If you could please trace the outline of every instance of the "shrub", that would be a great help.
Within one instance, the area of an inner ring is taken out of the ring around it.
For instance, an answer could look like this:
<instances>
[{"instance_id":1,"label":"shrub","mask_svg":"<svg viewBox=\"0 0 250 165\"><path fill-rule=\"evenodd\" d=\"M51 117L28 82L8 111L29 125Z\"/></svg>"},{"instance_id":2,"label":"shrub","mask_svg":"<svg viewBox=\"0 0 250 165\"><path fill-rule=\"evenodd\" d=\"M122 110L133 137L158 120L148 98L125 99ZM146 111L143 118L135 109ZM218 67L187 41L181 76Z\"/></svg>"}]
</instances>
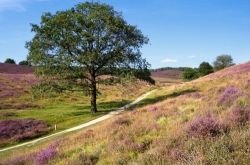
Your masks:
<instances>
[{"instance_id":1,"label":"shrub","mask_svg":"<svg viewBox=\"0 0 250 165\"><path fill-rule=\"evenodd\" d=\"M186 133L189 135L187 136L196 137L214 137L221 133L226 131L226 128L217 118L213 117L209 112L208 114L204 116L200 116L194 119L189 123L188 124L186 128Z\"/></svg>"},{"instance_id":2,"label":"shrub","mask_svg":"<svg viewBox=\"0 0 250 165\"><path fill-rule=\"evenodd\" d=\"M214 72L213 69L213 67L207 62L202 62L199 66L198 70L199 68L199 74L200 76L204 76Z\"/></svg>"},{"instance_id":3,"label":"shrub","mask_svg":"<svg viewBox=\"0 0 250 165\"><path fill-rule=\"evenodd\" d=\"M184 70L183 74L183 78L187 80L193 80L199 78L199 73L197 69L189 68L188 68Z\"/></svg>"},{"instance_id":4,"label":"shrub","mask_svg":"<svg viewBox=\"0 0 250 165\"><path fill-rule=\"evenodd\" d=\"M228 87L220 94L218 102L219 105L228 104L232 103L236 98L242 95L242 93L238 88L231 86L229 87Z\"/></svg>"},{"instance_id":5,"label":"shrub","mask_svg":"<svg viewBox=\"0 0 250 165\"><path fill-rule=\"evenodd\" d=\"M236 107L230 112L229 116L229 120L238 125L245 125L249 120L250 122L250 108L248 107Z\"/></svg>"},{"instance_id":6,"label":"shrub","mask_svg":"<svg viewBox=\"0 0 250 165\"><path fill-rule=\"evenodd\" d=\"M4 63L12 64L16 64L15 60L10 58L7 58Z\"/></svg>"}]
</instances>

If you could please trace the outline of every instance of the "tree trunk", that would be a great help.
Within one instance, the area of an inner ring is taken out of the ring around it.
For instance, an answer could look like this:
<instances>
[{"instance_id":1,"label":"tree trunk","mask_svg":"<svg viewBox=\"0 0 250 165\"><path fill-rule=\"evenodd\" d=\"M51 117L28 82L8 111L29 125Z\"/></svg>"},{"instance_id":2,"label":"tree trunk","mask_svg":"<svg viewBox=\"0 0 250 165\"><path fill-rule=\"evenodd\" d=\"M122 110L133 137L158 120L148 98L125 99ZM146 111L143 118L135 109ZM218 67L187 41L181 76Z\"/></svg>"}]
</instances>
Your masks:
<instances>
[{"instance_id":1,"label":"tree trunk","mask_svg":"<svg viewBox=\"0 0 250 165\"><path fill-rule=\"evenodd\" d=\"M91 81L92 79L91 84L91 111L92 113L96 113L97 111L97 105L96 101L97 97L97 92L96 83L95 76L92 76Z\"/></svg>"}]
</instances>

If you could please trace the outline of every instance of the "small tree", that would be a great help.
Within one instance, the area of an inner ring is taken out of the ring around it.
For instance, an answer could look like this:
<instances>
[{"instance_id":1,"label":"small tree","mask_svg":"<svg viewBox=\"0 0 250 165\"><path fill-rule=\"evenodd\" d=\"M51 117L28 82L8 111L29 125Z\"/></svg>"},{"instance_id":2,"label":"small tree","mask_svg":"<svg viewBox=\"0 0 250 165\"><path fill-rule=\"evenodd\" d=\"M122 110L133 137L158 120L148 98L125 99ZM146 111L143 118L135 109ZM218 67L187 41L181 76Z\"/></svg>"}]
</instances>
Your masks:
<instances>
[{"instance_id":1,"label":"small tree","mask_svg":"<svg viewBox=\"0 0 250 165\"><path fill-rule=\"evenodd\" d=\"M232 57L229 55L221 55L217 57L215 62L214 63L214 68L216 71L221 70L227 67L229 67L233 65L234 65Z\"/></svg>"},{"instance_id":2,"label":"small tree","mask_svg":"<svg viewBox=\"0 0 250 165\"><path fill-rule=\"evenodd\" d=\"M27 60L22 60L24 61L20 61L19 64L20 65L27 65L28 67L29 63Z\"/></svg>"},{"instance_id":3,"label":"small tree","mask_svg":"<svg viewBox=\"0 0 250 165\"><path fill-rule=\"evenodd\" d=\"M199 78L199 73L197 69L193 68L186 68L183 73L183 78L187 80L193 80Z\"/></svg>"},{"instance_id":4,"label":"small tree","mask_svg":"<svg viewBox=\"0 0 250 165\"><path fill-rule=\"evenodd\" d=\"M16 64L15 60L10 58L7 58L4 63L12 64Z\"/></svg>"},{"instance_id":5,"label":"small tree","mask_svg":"<svg viewBox=\"0 0 250 165\"><path fill-rule=\"evenodd\" d=\"M207 62L202 62L199 66L198 71L199 69L199 74L200 76L204 76L214 72L213 69L213 67Z\"/></svg>"},{"instance_id":6,"label":"small tree","mask_svg":"<svg viewBox=\"0 0 250 165\"><path fill-rule=\"evenodd\" d=\"M149 65L146 60L141 57L140 49L143 45L148 43L148 40L137 27L129 24L123 19L121 13L117 12L110 6L106 4L85 2L80 4L69 10L56 12L56 14L46 13L42 16L40 25L32 25L32 30L35 34L34 38L26 44L29 51L28 59L36 66L37 72L42 78L53 82L52 84L57 86L63 90L76 90L87 91L91 96L91 112L97 112L97 107L96 102L98 77L105 75L111 75L112 79L128 74L144 80L153 81L150 77L150 73L148 69Z\"/></svg>"}]
</instances>

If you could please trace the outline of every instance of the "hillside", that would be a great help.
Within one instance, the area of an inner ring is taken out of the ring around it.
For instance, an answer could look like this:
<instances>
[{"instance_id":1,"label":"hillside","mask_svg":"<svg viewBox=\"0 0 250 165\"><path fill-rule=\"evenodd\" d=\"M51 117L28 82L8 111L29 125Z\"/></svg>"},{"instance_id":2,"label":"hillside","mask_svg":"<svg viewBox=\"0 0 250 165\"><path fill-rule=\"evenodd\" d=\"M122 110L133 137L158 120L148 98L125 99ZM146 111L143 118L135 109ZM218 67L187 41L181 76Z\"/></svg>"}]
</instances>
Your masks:
<instances>
[{"instance_id":1,"label":"hillside","mask_svg":"<svg viewBox=\"0 0 250 165\"><path fill-rule=\"evenodd\" d=\"M164 85L168 84L182 82L182 76L183 72L182 70L174 69L158 69L160 70L155 70L151 71L151 77L157 81L155 82L166 84Z\"/></svg>"},{"instance_id":2,"label":"hillside","mask_svg":"<svg viewBox=\"0 0 250 165\"><path fill-rule=\"evenodd\" d=\"M0 99L3 100L10 99L14 99L23 95L27 94L32 85L34 85L38 83L38 79L36 77L33 73L34 72L32 68L28 66L19 65L11 64L0 63ZM2 104L0 105L0 109L7 106L5 106L2 101Z\"/></svg>"},{"instance_id":3,"label":"hillside","mask_svg":"<svg viewBox=\"0 0 250 165\"><path fill-rule=\"evenodd\" d=\"M146 165L161 164L249 164L250 158L250 62L244 64L233 66L229 68L191 82L171 86L161 87L156 93L152 95L135 107L133 111L122 114L109 121L91 128L42 144L37 147L13 151L9 153L4 154L3 164L148 164Z\"/></svg>"}]
</instances>

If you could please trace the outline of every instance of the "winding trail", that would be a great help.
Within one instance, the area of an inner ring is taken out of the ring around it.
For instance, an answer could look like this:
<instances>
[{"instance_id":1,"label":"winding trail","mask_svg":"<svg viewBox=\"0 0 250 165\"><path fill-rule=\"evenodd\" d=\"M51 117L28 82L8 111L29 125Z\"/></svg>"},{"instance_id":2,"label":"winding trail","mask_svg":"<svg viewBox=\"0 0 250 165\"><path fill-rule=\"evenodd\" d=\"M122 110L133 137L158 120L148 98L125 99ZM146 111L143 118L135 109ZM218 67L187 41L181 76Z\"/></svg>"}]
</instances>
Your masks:
<instances>
[{"instance_id":1,"label":"winding trail","mask_svg":"<svg viewBox=\"0 0 250 165\"><path fill-rule=\"evenodd\" d=\"M18 148L25 146L34 145L39 142L46 140L53 137L65 134L71 132L79 130L96 124L100 122L108 119L114 117L114 116L119 114L126 110L128 108L138 103L144 99L148 96L156 91L157 89L150 91L139 97L134 101L133 102L122 107L101 117L98 118L83 124L70 128L63 131L58 132L47 136L43 137L27 142L9 147L0 149L0 152L2 152Z\"/></svg>"}]
</instances>

